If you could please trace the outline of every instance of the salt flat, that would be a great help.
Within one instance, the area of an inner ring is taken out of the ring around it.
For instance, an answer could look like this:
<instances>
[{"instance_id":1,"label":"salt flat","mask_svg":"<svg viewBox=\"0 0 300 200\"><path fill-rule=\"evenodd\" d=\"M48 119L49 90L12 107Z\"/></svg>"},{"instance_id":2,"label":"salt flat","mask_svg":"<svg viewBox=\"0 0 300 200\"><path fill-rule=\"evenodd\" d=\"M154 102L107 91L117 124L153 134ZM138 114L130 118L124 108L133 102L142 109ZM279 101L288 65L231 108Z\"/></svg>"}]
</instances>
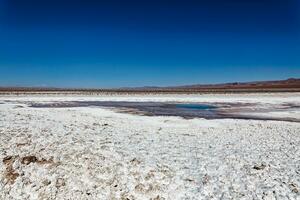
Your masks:
<instances>
[{"instance_id":1,"label":"salt flat","mask_svg":"<svg viewBox=\"0 0 300 200\"><path fill-rule=\"evenodd\" d=\"M228 119L185 119L174 116L143 116L116 112L114 109L92 107L64 108L32 108L27 105L31 102L90 101L109 101L166 102L170 101L215 103L219 102L236 103L258 103L257 107L246 115L277 116L300 119L300 111L298 107L273 111L271 107L291 104L300 106L300 93L281 93L265 94L256 94L156 95L108 95L82 96L46 95L0 96L0 199L157 199L296 199L300 199L300 122ZM258 112L260 108L269 108L270 112Z\"/></svg>"}]
</instances>

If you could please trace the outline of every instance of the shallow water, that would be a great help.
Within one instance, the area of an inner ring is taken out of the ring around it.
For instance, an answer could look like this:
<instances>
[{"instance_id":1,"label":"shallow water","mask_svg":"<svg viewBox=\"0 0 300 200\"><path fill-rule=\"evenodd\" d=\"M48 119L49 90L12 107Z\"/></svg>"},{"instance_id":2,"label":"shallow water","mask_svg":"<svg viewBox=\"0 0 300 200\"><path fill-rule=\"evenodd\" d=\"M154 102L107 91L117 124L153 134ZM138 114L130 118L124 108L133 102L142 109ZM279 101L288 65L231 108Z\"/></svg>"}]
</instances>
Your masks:
<instances>
[{"instance_id":1,"label":"shallow water","mask_svg":"<svg viewBox=\"0 0 300 200\"><path fill-rule=\"evenodd\" d=\"M176 104L176 107L179 108L191 109L196 110L206 110L218 108L215 106L203 104Z\"/></svg>"},{"instance_id":2,"label":"shallow water","mask_svg":"<svg viewBox=\"0 0 300 200\"><path fill-rule=\"evenodd\" d=\"M218 117L215 109L218 107L206 104L186 104L174 103L152 102L129 102L107 101L70 101L68 102L59 102L43 104L36 103L32 103L30 107L41 108L53 108L76 107L106 107L119 109L119 111L124 112L154 116L180 116L186 118L193 118L197 117L206 118L216 118Z\"/></svg>"},{"instance_id":3,"label":"shallow water","mask_svg":"<svg viewBox=\"0 0 300 200\"><path fill-rule=\"evenodd\" d=\"M242 119L265 120L289 121L298 122L300 120L291 118L271 117L265 117L249 115L244 115L243 112L248 111L249 113L249 107L252 109L256 105L249 104L245 104L237 103L233 104L227 103L212 103L208 104L198 103L189 103L167 102L136 102L114 101L66 101L62 102L42 103L30 103L30 107L39 108L60 108L83 107L95 107L108 108L113 109L119 112L127 113L150 116L177 116L182 117L188 119L194 118L217 119L223 119L227 118L232 119ZM292 108L290 106L285 109ZM275 107L271 111L276 109Z\"/></svg>"}]
</instances>

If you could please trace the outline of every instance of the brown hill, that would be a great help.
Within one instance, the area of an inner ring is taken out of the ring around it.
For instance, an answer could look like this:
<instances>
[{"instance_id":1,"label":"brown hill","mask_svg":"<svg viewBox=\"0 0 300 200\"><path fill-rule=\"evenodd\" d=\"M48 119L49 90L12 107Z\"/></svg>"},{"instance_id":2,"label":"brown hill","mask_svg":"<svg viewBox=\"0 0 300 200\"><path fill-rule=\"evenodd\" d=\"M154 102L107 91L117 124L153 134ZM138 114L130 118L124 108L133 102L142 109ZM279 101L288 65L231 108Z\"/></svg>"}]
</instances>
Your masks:
<instances>
[{"instance_id":1,"label":"brown hill","mask_svg":"<svg viewBox=\"0 0 300 200\"><path fill-rule=\"evenodd\" d=\"M300 88L300 79L291 78L286 80L269 81L265 81L245 82L238 82L219 84L213 84L203 85L199 84L195 85L191 85L175 87L168 87L171 88L177 88L196 89L201 89L208 88L206 89L222 88L226 89L227 88Z\"/></svg>"}]
</instances>

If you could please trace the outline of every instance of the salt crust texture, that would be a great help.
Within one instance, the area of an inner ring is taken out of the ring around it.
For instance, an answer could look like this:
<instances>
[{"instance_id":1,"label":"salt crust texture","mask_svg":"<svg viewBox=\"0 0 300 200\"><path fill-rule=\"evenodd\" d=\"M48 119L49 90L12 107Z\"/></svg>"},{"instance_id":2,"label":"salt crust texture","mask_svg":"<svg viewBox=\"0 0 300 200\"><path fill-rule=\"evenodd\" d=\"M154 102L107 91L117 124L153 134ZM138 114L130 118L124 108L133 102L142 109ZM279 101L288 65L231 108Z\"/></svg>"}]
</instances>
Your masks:
<instances>
[{"instance_id":1,"label":"salt crust texture","mask_svg":"<svg viewBox=\"0 0 300 200\"><path fill-rule=\"evenodd\" d=\"M0 199L147 199L168 199L172 200L181 199L300 199L300 123L275 121L220 119L216 120L194 119L189 120L176 117L148 117L114 112L108 109L94 108L31 108L20 101L45 102L79 100L149 101L213 102L262 102L268 105L286 103L300 103L300 93L275 94L243 94L207 95L99 96L4 96L0 97ZM298 109L288 112L275 112L268 115L300 117Z\"/></svg>"}]
</instances>

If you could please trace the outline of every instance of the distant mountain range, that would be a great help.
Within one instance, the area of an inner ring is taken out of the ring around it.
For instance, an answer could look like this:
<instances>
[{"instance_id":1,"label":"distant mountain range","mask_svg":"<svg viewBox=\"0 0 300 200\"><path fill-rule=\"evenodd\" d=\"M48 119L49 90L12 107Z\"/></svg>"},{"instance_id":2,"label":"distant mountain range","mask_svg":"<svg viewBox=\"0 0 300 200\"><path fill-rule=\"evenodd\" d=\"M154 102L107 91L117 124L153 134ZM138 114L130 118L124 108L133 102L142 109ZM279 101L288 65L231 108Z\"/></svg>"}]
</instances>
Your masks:
<instances>
[{"instance_id":1,"label":"distant mountain range","mask_svg":"<svg viewBox=\"0 0 300 200\"><path fill-rule=\"evenodd\" d=\"M60 88L38 87L0 87L0 92L34 92L43 91L48 92L55 91L78 92L140 92L223 92L230 91L228 92L242 91L240 92L247 91L295 91L300 92L300 79L291 78L286 80L266 81L242 82L237 82L218 84L200 84L179 86L161 87L152 86L138 87L131 87L112 89L106 89L92 88L88 89L66 88Z\"/></svg>"},{"instance_id":2,"label":"distant mountain range","mask_svg":"<svg viewBox=\"0 0 300 200\"><path fill-rule=\"evenodd\" d=\"M284 80L267 81L263 81L243 82L233 82L229 83L213 84L203 84L187 85L179 86L161 87L151 86L128 88L122 88L120 89L135 90L187 90L193 90L214 89L258 89L285 88L296 88L300 89L300 79L292 78Z\"/></svg>"}]
</instances>

